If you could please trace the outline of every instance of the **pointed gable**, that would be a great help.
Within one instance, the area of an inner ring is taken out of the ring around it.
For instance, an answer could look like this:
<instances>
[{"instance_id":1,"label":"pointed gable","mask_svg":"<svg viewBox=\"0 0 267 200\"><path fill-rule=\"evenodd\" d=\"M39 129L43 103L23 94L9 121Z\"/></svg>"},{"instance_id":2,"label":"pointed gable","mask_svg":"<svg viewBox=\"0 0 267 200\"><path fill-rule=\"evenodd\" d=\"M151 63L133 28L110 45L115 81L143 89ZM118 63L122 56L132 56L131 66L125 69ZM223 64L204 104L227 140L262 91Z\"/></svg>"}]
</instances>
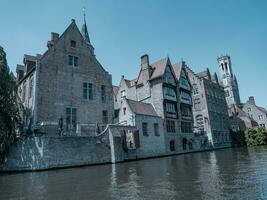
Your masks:
<instances>
[{"instance_id":1,"label":"pointed gable","mask_svg":"<svg viewBox=\"0 0 267 200\"><path fill-rule=\"evenodd\" d=\"M167 56L166 58L164 58L150 65L152 69L152 72L149 80L151 80L162 77L164 73L169 59L168 58ZM143 83L143 81L142 70L140 70L136 83L138 85L144 84Z\"/></svg>"}]
</instances>

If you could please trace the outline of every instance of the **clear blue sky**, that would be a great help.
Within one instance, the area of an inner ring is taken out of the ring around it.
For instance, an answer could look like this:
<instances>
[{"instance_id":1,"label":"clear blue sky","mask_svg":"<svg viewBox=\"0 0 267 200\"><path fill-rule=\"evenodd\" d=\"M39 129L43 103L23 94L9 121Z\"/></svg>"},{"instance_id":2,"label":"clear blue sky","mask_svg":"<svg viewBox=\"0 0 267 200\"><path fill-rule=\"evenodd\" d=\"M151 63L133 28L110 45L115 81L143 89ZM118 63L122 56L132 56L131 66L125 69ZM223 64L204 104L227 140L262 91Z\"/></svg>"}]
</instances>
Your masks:
<instances>
[{"instance_id":1,"label":"clear blue sky","mask_svg":"<svg viewBox=\"0 0 267 200\"><path fill-rule=\"evenodd\" d=\"M6 49L8 62L13 72L17 63L22 63L23 54L29 54L44 53L46 49L46 43L50 36L50 31L62 33L70 23L73 17L81 28L82 23L82 7L86 7L87 21L91 41L95 48L95 52L98 59L102 64L113 76L113 83L118 84L122 74L130 79L136 77L140 66L140 55L149 54L151 63L169 55L172 64L183 58L196 73L209 67L211 72L218 72L217 57L225 53L230 54L234 71L239 82L241 100L245 101L249 95L254 95L258 104L267 108L267 1L263 0L161 0L102 0L68 0L60 1L50 0L42 1L34 0L30 1L8 0L0 2L0 44Z\"/></svg>"}]
</instances>

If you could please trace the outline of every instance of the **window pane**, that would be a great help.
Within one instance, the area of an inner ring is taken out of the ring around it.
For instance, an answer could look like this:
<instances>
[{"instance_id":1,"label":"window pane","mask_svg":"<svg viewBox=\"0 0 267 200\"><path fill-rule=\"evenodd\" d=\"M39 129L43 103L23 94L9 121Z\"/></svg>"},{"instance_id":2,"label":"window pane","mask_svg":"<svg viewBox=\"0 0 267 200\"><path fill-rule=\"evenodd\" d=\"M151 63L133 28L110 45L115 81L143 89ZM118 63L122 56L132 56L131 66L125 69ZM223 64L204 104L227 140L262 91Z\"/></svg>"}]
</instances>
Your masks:
<instances>
[{"instance_id":1,"label":"window pane","mask_svg":"<svg viewBox=\"0 0 267 200\"><path fill-rule=\"evenodd\" d=\"M73 56L69 56L68 58L68 62L70 66L73 66Z\"/></svg>"},{"instance_id":2,"label":"window pane","mask_svg":"<svg viewBox=\"0 0 267 200\"><path fill-rule=\"evenodd\" d=\"M74 57L74 66L78 66L78 57Z\"/></svg>"},{"instance_id":3,"label":"window pane","mask_svg":"<svg viewBox=\"0 0 267 200\"><path fill-rule=\"evenodd\" d=\"M89 95L88 93L89 97L89 100L92 100L93 98L93 86L90 82L88 85L89 89Z\"/></svg>"}]
</instances>

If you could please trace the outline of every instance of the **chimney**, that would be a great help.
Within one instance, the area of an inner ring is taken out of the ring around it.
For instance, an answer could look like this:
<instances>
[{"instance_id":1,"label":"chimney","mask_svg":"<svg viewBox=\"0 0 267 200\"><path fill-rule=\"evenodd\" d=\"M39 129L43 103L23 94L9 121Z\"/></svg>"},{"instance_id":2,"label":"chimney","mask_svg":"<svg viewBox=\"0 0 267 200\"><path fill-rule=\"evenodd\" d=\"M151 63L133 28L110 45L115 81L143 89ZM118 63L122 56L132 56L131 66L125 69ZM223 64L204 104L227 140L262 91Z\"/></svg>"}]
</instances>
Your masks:
<instances>
[{"instance_id":1,"label":"chimney","mask_svg":"<svg viewBox=\"0 0 267 200\"><path fill-rule=\"evenodd\" d=\"M49 49L54 46L55 42L59 39L59 34L54 32L51 32L51 40L47 42L47 45L48 49Z\"/></svg>"},{"instance_id":2,"label":"chimney","mask_svg":"<svg viewBox=\"0 0 267 200\"><path fill-rule=\"evenodd\" d=\"M59 38L59 34L54 32L51 32L51 42L56 42Z\"/></svg>"},{"instance_id":3,"label":"chimney","mask_svg":"<svg viewBox=\"0 0 267 200\"><path fill-rule=\"evenodd\" d=\"M250 96L249 98L249 102L254 105L255 105L255 101L254 96Z\"/></svg>"},{"instance_id":4,"label":"chimney","mask_svg":"<svg viewBox=\"0 0 267 200\"><path fill-rule=\"evenodd\" d=\"M144 70L149 68L149 57L146 53L145 55L141 56L141 69Z\"/></svg>"}]
</instances>

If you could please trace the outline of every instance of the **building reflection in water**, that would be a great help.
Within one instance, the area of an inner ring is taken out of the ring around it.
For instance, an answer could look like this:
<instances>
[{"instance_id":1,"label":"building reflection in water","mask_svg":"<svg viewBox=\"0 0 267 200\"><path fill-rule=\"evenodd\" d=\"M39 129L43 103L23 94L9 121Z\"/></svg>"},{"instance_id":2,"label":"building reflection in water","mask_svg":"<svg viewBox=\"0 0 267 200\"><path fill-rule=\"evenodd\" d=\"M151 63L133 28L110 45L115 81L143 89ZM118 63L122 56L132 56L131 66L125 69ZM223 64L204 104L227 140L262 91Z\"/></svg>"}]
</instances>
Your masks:
<instances>
[{"instance_id":1,"label":"building reflection in water","mask_svg":"<svg viewBox=\"0 0 267 200\"><path fill-rule=\"evenodd\" d=\"M29 173L0 174L0 199L66 199L129 199L218 199L266 199L267 195L267 146L245 149L243 148L224 149L212 152L205 152L153 159L131 162L121 163L114 165L104 165L37 172Z\"/></svg>"}]
</instances>

